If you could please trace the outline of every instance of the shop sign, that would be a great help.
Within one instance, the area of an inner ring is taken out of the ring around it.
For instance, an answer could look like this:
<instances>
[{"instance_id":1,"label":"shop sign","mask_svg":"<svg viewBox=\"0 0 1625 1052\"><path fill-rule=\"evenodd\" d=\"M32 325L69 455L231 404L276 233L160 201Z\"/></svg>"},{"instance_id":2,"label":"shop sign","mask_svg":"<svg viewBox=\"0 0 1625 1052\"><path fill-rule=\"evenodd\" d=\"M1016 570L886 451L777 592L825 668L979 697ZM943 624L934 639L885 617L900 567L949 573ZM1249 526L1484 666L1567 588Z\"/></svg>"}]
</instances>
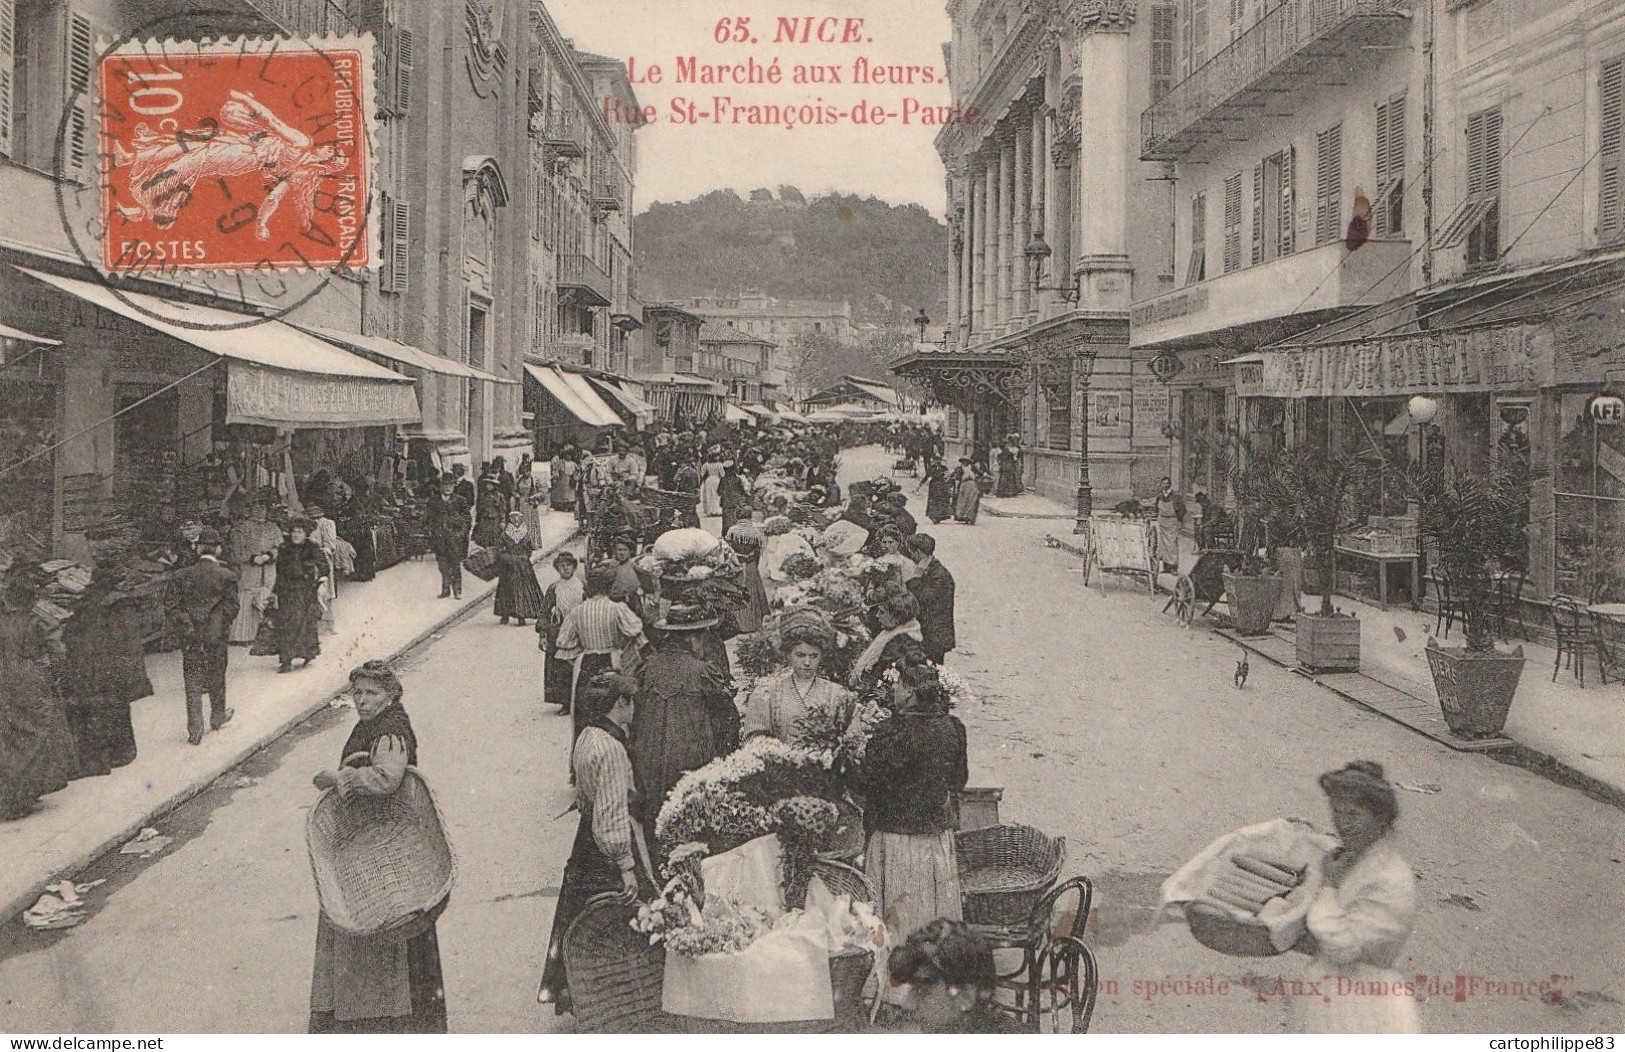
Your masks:
<instances>
[{"instance_id":1,"label":"shop sign","mask_svg":"<svg viewBox=\"0 0 1625 1052\"><path fill-rule=\"evenodd\" d=\"M1281 397L1323 396L1384 396L1430 391L1460 393L1500 389L1525 390L1542 384L1542 357L1537 325L1525 325L1452 333L1425 334L1350 343L1266 351L1256 390L1241 392ZM1238 390L1246 378L1238 375Z\"/></svg>"},{"instance_id":2,"label":"shop sign","mask_svg":"<svg viewBox=\"0 0 1625 1052\"><path fill-rule=\"evenodd\" d=\"M1207 310L1210 290L1203 284L1164 296L1131 308L1130 326L1140 326L1175 319Z\"/></svg>"},{"instance_id":3,"label":"shop sign","mask_svg":"<svg viewBox=\"0 0 1625 1052\"><path fill-rule=\"evenodd\" d=\"M1184 367L1179 355L1169 352L1163 352L1150 360L1149 365L1150 370L1157 380L1166 384L1181 372Z\"/></svg>"},{"instance_id":4,"label":"shop sign","mask_svg":"<svg viewBox=\"0 0 1625 1052\"><path fill-rule=\"evenodd\" d=\"M1147 378L1136 377L1132 384L1132 430L1133 444L1137 447L1166 447L1170 442L1163 430L1168 423L1170 410L1170 392L1166 385Z\"/></svg>"},{"instance_id":5,"label":"shop sign","mask_svg":"<svg viewBox=\"0 0 1625 1052\"><path fill-rule=\"evenodd\" d=\"M1625 399L1613 396L1597 396L1590 402L1590 415L1597 424L1617 425L1625 422Z\"/></svg>"}]
</instances>

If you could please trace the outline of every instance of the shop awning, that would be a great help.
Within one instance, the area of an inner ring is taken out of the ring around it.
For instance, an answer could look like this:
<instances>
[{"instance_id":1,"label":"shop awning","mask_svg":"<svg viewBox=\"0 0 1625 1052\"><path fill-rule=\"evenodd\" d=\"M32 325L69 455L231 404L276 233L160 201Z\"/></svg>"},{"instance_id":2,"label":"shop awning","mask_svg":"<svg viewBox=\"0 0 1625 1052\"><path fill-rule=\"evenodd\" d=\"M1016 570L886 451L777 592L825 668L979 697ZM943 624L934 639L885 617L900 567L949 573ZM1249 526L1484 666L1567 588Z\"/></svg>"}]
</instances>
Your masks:
<instances>
[{"instance_id":1,"label":"shop awning","mask_svg":"<svg viewBox=\"0 0 1625 1052\"><path fill-rule=\"evenodd\" d=\"M599 391L608 396L610 400L618 404L640 424L645 424L652 420L656 412L655 406L612 381L589 377L591 384Z\"/></svg>"},{"instance_id":2,"label":"shop awning","mask_svg":"<svg viewBox=\"0 0 1625 1052\"><path fill-rule=\"evenodd\" d=\"M517 384L521 381L505 378L417 348L380 337L305 325L294 326L321 339L339 344L361 353L374 355L417 368L436 373L502 384Z\"/></svg>"},{"instance_id":3,"label":"shop awning","mask_svg":"<svg viewBox=\"0 0 1625 1052\"><path fill-rule=\"evenodd\" d=\"M413 380L281 321L189 304L17 267L19 271L72 296L227 360L226 423L258 424L282 428L340 428L415 423L422 419Z\"/></svg>"},{"instance_id":4,"label":"shop awning","mask_svg":"<svg viewBox=\"0 0 1625 1052\"><path fill-rule=\"evenodd\" d=\"M724 417L726 421L732 422L752 423L756 420L754 416L738 406L728 402L724 408Z\"/></svg>"},{"instance_id":5,"label":"shop awning","mask_svg":"<svg viewBox=\"0 0 1625 1052\"><path fill-rule=\"evenodd\" d=\"M539 383L548 394L581 422L590 427L622 427L622 420L603 402L582 377L562 372L555 367L525 363L525 373Z\"/></svg>"},{"instance_id":6,"label":"shop awning","mask_svg":"<svg viewBox=\"0 0 1625 1052\"><path fill-rule=\"evenodd\" d=\"M60 346L60 341L37 336L0 323L0 338L15 340L48 346Z\"/></svg>"},{"instance_id":7,"label":"shop awning","mask_svg":"<svg viewBox=\"0 0 1625 1052\"><path fill-rule=\"evenodd\" d=\"M773 419L775 415L773 411L764 406L757 403L745 403L740 407L749 412L762 419L767 420Z\"/></svg>"},{"instance_id":8,"label":"shop awning","mask_svg":"<svg viewBox=\"0 0 1625 1052\"><path fill-rule=\"evenodd\" d=\"M1219 364L1224 365L1247 364L1255 364L1262 363L1265 359L1263 353L1259 352L1252 352L1221 361Z\"/></svg>"}]
</instances>

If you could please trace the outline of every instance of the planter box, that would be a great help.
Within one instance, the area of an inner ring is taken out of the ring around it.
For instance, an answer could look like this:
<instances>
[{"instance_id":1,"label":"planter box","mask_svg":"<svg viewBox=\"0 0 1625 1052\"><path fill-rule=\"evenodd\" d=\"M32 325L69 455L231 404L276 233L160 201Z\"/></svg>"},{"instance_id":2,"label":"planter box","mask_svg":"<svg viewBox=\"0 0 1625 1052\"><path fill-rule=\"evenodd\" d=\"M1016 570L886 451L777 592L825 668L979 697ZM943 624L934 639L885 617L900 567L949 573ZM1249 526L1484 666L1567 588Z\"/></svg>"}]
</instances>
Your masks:
<instances>
[{"instance_id":1,"label":"planter box","mask_svg":"<svg viewBox=\"0 0 1625 1052\"><path fill-rule=\"evenodd\" d=\"M1224 578L1227 604L1238 634L1252 636L1268 634L1275 613L1282 581L1278 575L1246 576L1225 573Z\"/></svg>"},{"instance_id":2,"label":"planter box","mask_svg":"<svg viewBox=\"0 0 1625 1052\"><path fill-rule=\"evenodd\" d=\"M1300 612L1296 621L1296 653L1298 665L1303 668L1318 671L1358 671L1360 658L1360 622L1356 617L1346 616L1325 617Z\"/></svg>"},{"instance_id":3,"label":"planter box","mask_svg":"<svg viewBox=\"0 0 1625 1052\"><path fill-rule=\"evenodd\" d=\"M1497 652L1470 655L1464 648L1440 648L1435 640L1429 639L1427 654L1443 715L1451 731L1464 738L1477 738L1497 735L1502 731L1525 661L1521 645L1509 654Z\"/></svg>"}]
</instances>

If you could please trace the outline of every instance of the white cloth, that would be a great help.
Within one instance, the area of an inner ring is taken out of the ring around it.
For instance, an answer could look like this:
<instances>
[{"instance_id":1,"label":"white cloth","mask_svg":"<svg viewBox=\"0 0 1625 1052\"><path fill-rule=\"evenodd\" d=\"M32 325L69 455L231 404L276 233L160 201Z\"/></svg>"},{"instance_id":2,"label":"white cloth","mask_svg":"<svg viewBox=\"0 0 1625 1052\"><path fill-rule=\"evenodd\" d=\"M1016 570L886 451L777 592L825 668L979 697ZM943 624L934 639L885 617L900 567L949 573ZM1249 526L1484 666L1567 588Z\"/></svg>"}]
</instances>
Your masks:
<instances>
[{"instance_id":1,"label":"white cloth","mask_svg":"<svg viewBox=\"0 0 1625 1052\"><path fill-rule=\"evenodd\" d=\"M1273 945L1284 952L1297 942L1305 930L1307 914L1321 883L1321 860L1338 842L1305 823L1290 819L1279 819L1246 827L1219 838L1170 876L1161 887L1161 902L1164 907L1203 898L1219 873L1232 868L1231 855L1239 853L1262 854L1308 868L1304 883L1285 896L1271 899L1255 918L1267 927ZM1223 904L1207 903L1221 909Z\"/></svg>"},{"instance_id":2,"label":"white cloth","mask_svg":"<svg viewBox=\"0 0 1625 1052\"><path fill-rule=\"evenodd\" d=\"M707 899L717 897L756 907L771 917L781 911L780 875L783 846L775 833L754 839L739 847L721 854L704 858L701 862L701 876Z\"/></svg>"},{"instance_id":3,"label":"white cloth","mask_svg":"<svg viewBox=\"0 0 1625 1052\"><path fill-rule=\"evenodd\" d=\"M782 570L783 563L796 553L803 553L810 556L814 554L806 540L798 534L791 532L767 538L760 559L760 569L764 583L774 588L789 583L790 579Z\"/></svg>"},{"instance_id":4,"label":"white cloth","mask_svg":"<svg viewBox=\"0 0 1625 1052\"><path fill-rule=\"evenodd\" d=\"M880 657L886 646L892 639L900 635L906 635L923 642L922 627L916 618L905 623L878 633L853 663L849 676L848 684L857 685Z\"/></svg>"},{"instance_id":5,"label":"white cloth","mask_svg":"<svg viewBox=\"0 0 1625 1052\"><path fill-rule=\"evenodd\" d=\"M1307 925L1318 946L1312 974L1329 977L1323 985L1326 998L1294 998L1305 1002L1296 1013L1301 1033L1418 1033L1420 1029L1415 997L1405 995L1402 976L1394 967L1414 924L1416 912L1416 879L1410 866L1400 854L1389 836L1372 845L1345 875L1338 887L1323 886L1308 909Z\"/></svg>"}]
</instances>

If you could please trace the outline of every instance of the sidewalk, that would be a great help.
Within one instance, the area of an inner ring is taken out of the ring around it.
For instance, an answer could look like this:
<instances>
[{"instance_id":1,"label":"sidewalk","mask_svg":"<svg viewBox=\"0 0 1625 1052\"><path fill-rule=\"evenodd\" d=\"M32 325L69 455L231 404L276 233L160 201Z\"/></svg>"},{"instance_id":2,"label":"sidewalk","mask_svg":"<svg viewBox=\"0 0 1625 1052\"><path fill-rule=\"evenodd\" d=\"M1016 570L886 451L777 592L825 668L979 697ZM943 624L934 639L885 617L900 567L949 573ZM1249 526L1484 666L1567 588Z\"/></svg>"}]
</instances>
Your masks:
<instances>
[{"instance_id":1,"label":"sidewalk","mask_svg":"<svg viewBox=\"0 0 1625 1052\"><path fill-rule=\"evenodd\" d=\"M227 695L235 717L225 729L207 734L199 747L188 745L179 652L147 656L147 669L156 694L131 706L139 755L135 761L108 776L80 779L42 799L33 814L0 826L0 924L28 908L47 884L72 875L207 787L214 780L315 713L348 686L348 671L366 659L389 657L405 651L489 598L496 586L466 574L463 600L438 600L439 576L433 559L425 556L382 571L372 582L342 583L335 604L336 633L321 636L322 653L309 668L278 675L275 657L250 657L246 647L231 647ZM542 544L537 560L566 543L577 533L573 515L546 512L542 519Z\"/></svg>"},{"instance_id":2,"label":"sidewalk","mask_svg":"<svg viewBox=\"0 0 1625 1052\"><path fill-rule=\"evenodd\" d=\"M1603 684L1589 661L1585 688L1565 669L1552 681L1555 652L1552 648L1518 639L1515 628L1513 642L1499 644L1503 650L1522 645L1527 661L1502 734L1507 741L1492 745L1542 774L1565 784L1575 785L1625 807L1625 684ZM1363 692L1336 681L1356 678L1390 695L1408 695L1433 715L1438 715L1436 694L1425 653L1426 641L1436 625L1432 613L1395 607L1385 611L1352 598L1337 595L1333 604L1340 610L1356 614L1361 622L1361 667L1358 676L1315 676L1316 683L1351 700ZM996 502L984 498L984 509L996 515L1020 508L1021 517L1073 518L1066 505L1031 494ZM1238 641L1255 652L1289 666L1293 664L1294 633L1289 625L1277 625L1270 636ZM1196 557L1189 539L1182 542L1182 569L1188 572ZM1377 705L1367 705L1433 738L1444 739ZM1462 632L1458 624L1440 644L1462 646ZM1318 609L1319 596L1304 595L1302 602L1306 610ZM1171 589L1175 579L1163 573L1158 580L1163 589ZM1059 539L1071 544L1070 531L1055 533Z\"/></svg>"}]
</instances>

